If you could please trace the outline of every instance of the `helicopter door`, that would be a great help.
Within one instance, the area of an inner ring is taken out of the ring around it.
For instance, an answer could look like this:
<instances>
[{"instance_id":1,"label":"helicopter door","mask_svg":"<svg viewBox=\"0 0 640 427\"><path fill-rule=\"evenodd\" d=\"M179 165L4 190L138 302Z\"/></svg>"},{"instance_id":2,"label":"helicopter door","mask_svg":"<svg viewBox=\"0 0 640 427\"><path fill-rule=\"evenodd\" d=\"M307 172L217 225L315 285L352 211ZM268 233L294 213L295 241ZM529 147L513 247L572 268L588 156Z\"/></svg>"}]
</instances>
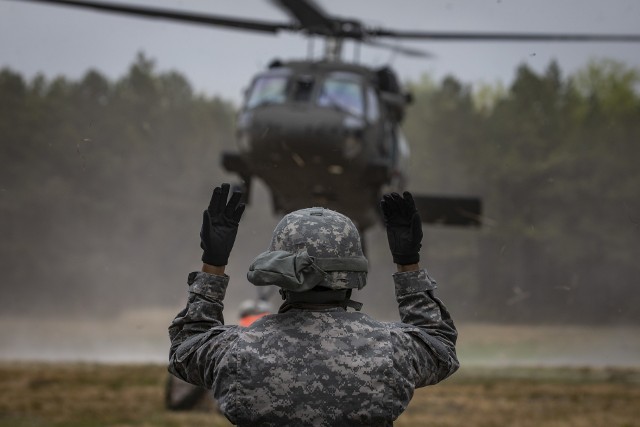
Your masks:
<instances>
[{"instance_id":1,"label":"helicopter door","mask_svg":"<svg viewBox=\"0 0 640 427\"><path fill-rule=\"evenodd\" d=\"M392 148L391 143L392 137L387 135L384 122L380 120L381 116L381 107L377 93L372 87L366 87L366 109L367 131L368 135L365 136L366 139L374 141L373 146L377 148L377 154L383 158L391 156Z\"/></svg>"},{"instance_id":2,"label":"helicopter door","mask_svg":"<svg viewBox=\"0 0 640 427\"><path fill-rule=\"evenodd\" d=\"M399 126L394 126L395 142L393 160L392 182L391 183L397 190L406 188L409 165L409 160L410 152L409 145Z\"/></svg>"}]
</instances>

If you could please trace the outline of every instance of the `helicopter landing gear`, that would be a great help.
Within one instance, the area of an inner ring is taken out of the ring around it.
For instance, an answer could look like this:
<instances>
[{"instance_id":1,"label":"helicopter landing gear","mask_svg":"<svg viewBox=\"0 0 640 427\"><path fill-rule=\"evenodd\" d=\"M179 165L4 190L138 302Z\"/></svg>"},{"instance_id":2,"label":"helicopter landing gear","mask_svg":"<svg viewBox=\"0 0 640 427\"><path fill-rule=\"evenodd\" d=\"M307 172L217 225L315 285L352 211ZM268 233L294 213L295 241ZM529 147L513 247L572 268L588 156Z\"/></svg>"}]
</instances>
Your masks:
<instances>
[{"instance_id":1,"label":"helicopter landing gear","mask_svg":"<svg viewBox=\"0 0 640 427\"><path fill-rule=\"evenodd\" d=\"M192 385L170 374L169 373L165 388L165 407L170 410L177 411L197 410L206 411L217 410L217 404L210 392L206 389Z\"/></svg>"},{"instance_id":2,"label":"helicopter landing gear","mask_svg":"<svg viewBox=\"0 0 640 427\"><path fill-rule=\"evenodd\" d=\"M251 180L252 180L251 176L242 176L242 181L237 183L232 184L232 191L240 191L243 193L240 202L249 205L251 186Z\"/></svg>"}]
</instances>

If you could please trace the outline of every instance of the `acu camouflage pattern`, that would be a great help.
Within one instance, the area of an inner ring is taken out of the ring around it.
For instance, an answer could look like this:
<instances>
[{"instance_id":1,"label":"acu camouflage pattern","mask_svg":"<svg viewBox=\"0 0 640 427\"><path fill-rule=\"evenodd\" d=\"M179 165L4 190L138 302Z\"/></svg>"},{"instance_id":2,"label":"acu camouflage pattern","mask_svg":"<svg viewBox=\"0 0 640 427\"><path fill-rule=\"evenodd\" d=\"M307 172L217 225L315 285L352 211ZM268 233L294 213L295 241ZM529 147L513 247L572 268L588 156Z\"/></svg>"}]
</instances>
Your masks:
<instances>
[{"instance_id":1,"label":"acu camouflage pattern","mask_svg":"<svg viewBox=\"0 0 640 427\"><path fill-rule=\"evenodd\" d=\"M189 297L187 307L178 314L169 329L171 343L169 371L187 382L212 389L222 411L231 422L240 426L304 426L325 427L348 426L390 426L409 404L415 388L437 383L455 372L459 366L455 350L457 332L446 308L433 294L435 283L424 270L415 272L395 273L394 279L401 323L379 322L362 313L348 312L339 307L319 310L293 309L282 313L265 316L247 328L223 325L222 304L229 277L193 272L189 277Z\"/></svg>"},{"instance_id":2,"label":"acu camouflage pattern","mask_svg":"<svg viewBox=\"0 0 640 427\"><path fill-rule=\"evenodd\" d=\"M312 257L321 258L364 257L359 233L357 228L350 218L344 215L326 208L315 207L298 210L285 215L275 228L269 248L270 251L284 251L296 253L306 249L307 253ZM355 288L360 289L366 285L366 273L360 272L330 272L318 286L334 289L344 289Z\"/></svg>"}]
</instances>

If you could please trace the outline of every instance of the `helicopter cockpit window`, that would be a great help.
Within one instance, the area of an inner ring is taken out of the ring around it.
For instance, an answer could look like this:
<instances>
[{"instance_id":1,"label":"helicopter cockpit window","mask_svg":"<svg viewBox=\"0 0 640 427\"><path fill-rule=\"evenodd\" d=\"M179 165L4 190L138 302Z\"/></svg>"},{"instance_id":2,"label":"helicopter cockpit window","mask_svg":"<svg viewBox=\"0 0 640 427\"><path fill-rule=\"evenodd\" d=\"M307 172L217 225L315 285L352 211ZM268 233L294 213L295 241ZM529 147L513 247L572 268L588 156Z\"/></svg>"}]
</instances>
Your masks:
<instances>
[{"instance_id":1,"label":"helicopter cockpit window","mask_svg":"<svg viewBox=\"0 0 640 427\"><path fill-rule=\"evenodd\" d=\"M323 82L318 99L318 104L322 106L327 106L334 107L354 115L362 116L364 113L364 106L362 90L360 83L351 79L337 76L330 76Z\"/></svg>"},{"instance_id":2,"label":"helicopter cockpit window","mask_svg":"<svg viewBox=\"0 0 640 427\"><path fill-rule=\"evenodd\" d=\"M288 77L280 75L276 76L263 76L258 78L253 85L246 104L247 108L252 108L264 104L284 103L286 97L286 93Z\"/></svg>"}]
</instances>

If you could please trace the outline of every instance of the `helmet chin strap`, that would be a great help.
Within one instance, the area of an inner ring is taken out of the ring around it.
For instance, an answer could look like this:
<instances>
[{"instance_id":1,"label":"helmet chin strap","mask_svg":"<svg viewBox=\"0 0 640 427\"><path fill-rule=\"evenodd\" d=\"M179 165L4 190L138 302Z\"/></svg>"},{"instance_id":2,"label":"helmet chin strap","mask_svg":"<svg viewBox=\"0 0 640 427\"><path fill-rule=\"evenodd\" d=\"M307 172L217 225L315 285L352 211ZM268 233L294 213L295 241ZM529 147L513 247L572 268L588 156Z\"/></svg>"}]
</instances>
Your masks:
<instances>
[{"instance_id":1,"label":"helmet chin strap","mask_svg":"<svg viewBox=\"0 0 640 427\"><path fill-rule=\"evenodd\" d=\"M336 307L341 307L345 308L350 307L357 311L361 310L363 304L359 302L350 299L352 289L334 290L330 289L324 290L312 290L304 292L292 292L284 289L280 289L280 293L284 302L278 311L281 313L287 311L292 308L311 309L324 309Z\"/></svg>"}]
</instances>

